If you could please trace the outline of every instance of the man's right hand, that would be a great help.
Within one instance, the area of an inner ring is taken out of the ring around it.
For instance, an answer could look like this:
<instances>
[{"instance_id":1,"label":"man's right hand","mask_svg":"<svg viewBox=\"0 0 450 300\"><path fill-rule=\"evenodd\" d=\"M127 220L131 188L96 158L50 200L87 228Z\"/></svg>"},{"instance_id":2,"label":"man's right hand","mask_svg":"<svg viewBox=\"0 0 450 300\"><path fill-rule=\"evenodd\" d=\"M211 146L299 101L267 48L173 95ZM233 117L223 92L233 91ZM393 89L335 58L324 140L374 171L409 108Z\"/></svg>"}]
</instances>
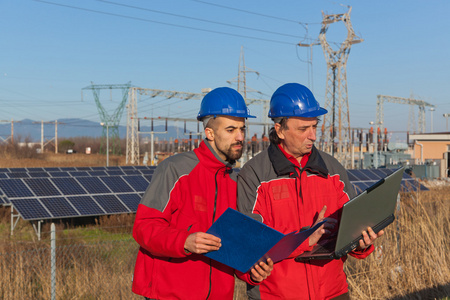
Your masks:
<instances>
[{"instance_id":1,"label":"man's right hand","mask_svg":"<svg viewBox=\"0 0 450 300\"><path fill-rule=\"evenodd\" d=\"M184 248L186 253L190 253L203 254L212 251L218 250L221 246L221 239L213 235L207 233L201 232L197 232L189 235L185 242Z\"/></svg>"},{"instance_id":2,"label":"man's right hand","mask_svg":"<svg viewBox=\"0 0 450 300\"><path fill-rule=\"evenodd\" d=\"M312 246L316 244L324 234L329 234L331 233L329 229L333 229L336 225L337 224L337 220L332 218L324 218L324 217L327 207L324 205L322 209L319 214L317 219L313 226L322 221L325 220L326 222L317 229L314 233L309 236L309 246Z\"/></svg>"}]
</instances>

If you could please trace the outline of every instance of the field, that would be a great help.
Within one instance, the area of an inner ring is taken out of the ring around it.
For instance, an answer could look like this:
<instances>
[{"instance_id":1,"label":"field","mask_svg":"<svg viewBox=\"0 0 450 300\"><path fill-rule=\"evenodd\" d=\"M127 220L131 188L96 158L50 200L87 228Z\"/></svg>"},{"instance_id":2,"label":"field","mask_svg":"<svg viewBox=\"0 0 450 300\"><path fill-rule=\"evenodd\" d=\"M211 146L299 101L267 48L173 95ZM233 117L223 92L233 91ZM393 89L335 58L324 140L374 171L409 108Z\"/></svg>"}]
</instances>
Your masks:
<instances>
[{"instance_id":1,"label":"field","mask_svg":"<svg viewBox=\"0 0 450 300\"><path fill-rule=\"evenodd\" d=\"M352 299L449 299L450 295L450 244L448 238L450 234L450 184L446 182L439 186L431 187L431 191L408 194L402 194L401 201L394 223L387 228L386 233L376 244L376 251L365 260L359 260L349 257L345 266ZM65 294L57 299L93 299L104 298L107 292L111 292L119 299L127 299L123 290L130 288L127 280L124 286L113 280L119 266L119 274L125 278L131 278L136 248L130 234L135 215L117 215L91 220L82 226L71 224L57 224L57 238L68 247L74 242L84 245L80 251L86 253L93 250L88 246L91 242L105 241L110 252L90 253L93 259L86 262L86 256L79 256L71 252L67 259L71 266L64 270L65 278L56 284L65 286ZM0 253L17 253L30 250L48 243L49 224L44 224L42 241L37 241L33 229L27 222L20 220L15 230L15 235L11 238L9 228L9 209L0 208ZM105 166L105 155L88 155L76 153L71 155L61 154L48 154L40 158L25 158L17 159L3 156L0 160L0 168L7 167ZM28 280L34 281L41 290L47 282L40 282L39 278L44 276L37 271L31 272L23 271L34 263L33 259L21 258L14 271L2 269L0 273L11 272L9 276L0 276L0 290L5 290L10 286ZM235 299L246 299L243 282L237 281ZM124 157L111 156L109 165L125 165ZM48 294L42 292L41 299L49 299ZM105 292L105 282L109 279L111 283ZM122 246L110 247L112 242ZM0 264L0 268L5 268L9 265ZM24 293L22 299L29 298ZM123 246L124 240L128 246Z\"/></svg>"}]
</instances>

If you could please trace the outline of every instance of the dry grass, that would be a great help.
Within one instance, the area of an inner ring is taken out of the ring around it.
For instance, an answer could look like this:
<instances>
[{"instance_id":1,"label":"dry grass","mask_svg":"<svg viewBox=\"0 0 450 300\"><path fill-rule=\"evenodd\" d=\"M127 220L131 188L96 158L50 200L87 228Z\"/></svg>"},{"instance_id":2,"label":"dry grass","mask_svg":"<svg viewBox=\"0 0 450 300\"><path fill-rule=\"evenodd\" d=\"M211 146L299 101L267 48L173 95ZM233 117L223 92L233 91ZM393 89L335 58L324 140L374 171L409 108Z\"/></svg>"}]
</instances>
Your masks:
<instances>
[{"instance_id":1,"label":"dry grass","mask_svg":"<svg viewBox=\"0 0 450 300\"><path fill-rule=\"evenodd\" d=\"M397 220L387 229L384 237L377 241L376 245L382 252L372 254L366 260L359 260L351 258L346 263L345 267L352 296L356 299L440 299L450 296L450 243L448 238L450 234L450 187L446 186L417 194L403 195L400 208L397 212Z\"/></svg>"}]
</instances>

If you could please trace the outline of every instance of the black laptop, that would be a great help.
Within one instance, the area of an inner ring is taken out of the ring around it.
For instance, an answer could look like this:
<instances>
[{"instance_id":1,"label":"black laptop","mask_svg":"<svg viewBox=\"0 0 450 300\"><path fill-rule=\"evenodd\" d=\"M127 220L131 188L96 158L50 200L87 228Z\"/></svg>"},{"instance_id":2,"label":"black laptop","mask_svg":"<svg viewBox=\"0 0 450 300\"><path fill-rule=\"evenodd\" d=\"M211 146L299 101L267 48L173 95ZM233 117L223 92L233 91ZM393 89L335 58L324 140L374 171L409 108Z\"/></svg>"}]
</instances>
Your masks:
<instances>
[{"instance_id":1,"label":"black laptop","mask_svg":"<svg viewBox=\"0 0 450 300\"><path fill-rule=\"evenodd\" d=\"M362 236L362 231L370 227L377 233L393 222L395 218L394 214L396 206L398 193L400 189L404 166L388 176L380 180L343 205L339 228L336 234L318 242L311 251L305 252L295 258L296 261L334 259L338 259L357 247Z\"/></svg>"}]
</instances>

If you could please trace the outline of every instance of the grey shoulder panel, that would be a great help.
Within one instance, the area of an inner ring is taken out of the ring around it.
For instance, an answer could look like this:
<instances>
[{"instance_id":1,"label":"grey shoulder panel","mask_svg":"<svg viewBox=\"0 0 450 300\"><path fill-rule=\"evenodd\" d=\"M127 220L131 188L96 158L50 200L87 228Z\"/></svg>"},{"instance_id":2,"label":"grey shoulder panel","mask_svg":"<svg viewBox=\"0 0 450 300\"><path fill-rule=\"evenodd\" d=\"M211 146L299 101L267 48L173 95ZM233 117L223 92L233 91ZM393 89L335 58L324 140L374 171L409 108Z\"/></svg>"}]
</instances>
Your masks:
<instances>
[{"instance_id":1,"label":"grey shoulder panel","mask_svg":"<svg viewBox=\"0 0 450 300\"><path fill-rule=\"evenodd\" d=\"M140 203L150 208L154 208L160 211L163 211L169 202L169 195L175 185L181 177L190 173L198 163L199 161L197 157L193 151L182 153L172 156L166 159L159 164L154 173L150 184L143 196Z\"/></svg>"},{"instance_id":2,"label":"grey shoulder panel","mask_svg":"<svg viewBox=\"0 0 450 300\"><path fill-rule=\"evenodd\" d=\"M326 164L329 171L329 176L338 175L340 176L340 180L344 183L344 190L348 195L351 200L356 194L354 189L348 178L348 174L347 171L337 159L328 154L324 152L319 150L319 152L321 156Z\"/></svg>"}]
</instances>

